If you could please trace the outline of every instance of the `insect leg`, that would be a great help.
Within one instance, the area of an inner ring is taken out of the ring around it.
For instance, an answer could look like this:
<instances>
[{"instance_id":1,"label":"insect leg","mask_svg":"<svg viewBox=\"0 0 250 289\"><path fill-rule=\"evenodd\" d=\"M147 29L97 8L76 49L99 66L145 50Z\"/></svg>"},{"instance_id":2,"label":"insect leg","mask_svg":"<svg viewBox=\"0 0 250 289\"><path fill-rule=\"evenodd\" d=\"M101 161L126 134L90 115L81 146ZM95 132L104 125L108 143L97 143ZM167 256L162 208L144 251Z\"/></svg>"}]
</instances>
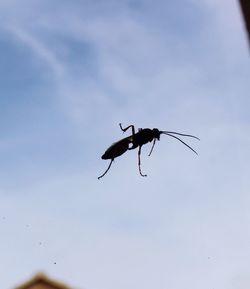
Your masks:
<instances>
[{"instance_id":1,"label":"insect leg","mask_svg":"<svg viewBox=\"0 0 250 289\"><path fill-rule=\"evenodd\" d=\"M100 176L97 178L99 179L103 177L108 171L110 169L111 165L114 160L115 159L111 159L111 161L108 167L104 173Z\"/></svg>"},{"instance_id":2,"label":"insect leg","mask_svg":"<svg viewBox=\"0 0 250 289\"><path fill-rule=\"evenodd\" d=\"M138 163L139 171L141 176L146 177L147 175L146 174L142 174L141 169L141 160L140 162L141 148L143 146L139 146L138 155Z\"/></svg>"},{"instance_id":3,"label":"insect leg","mask_svg":"<svg viewBox=\"0 0 250 289\"><path fill-rule=\"evenodd\" d=\"M150 156L152 152L155 145L156 139L155 137L153 143L152 147L148 156Z\"/></svg>"},{"instance_id":4,"label":"insect leg","mask_svg":"<svg viewBox=\"0 0 250 289\"><path fill-rule=\"evenodd\" d=\"M129 125L128 127L124 128L122 128L121 122L119 125L122 131L124 132L130 128L132 129L132 135L136 134L135 133L135 130L134 125Z\"/></svg>"}]
</instances>

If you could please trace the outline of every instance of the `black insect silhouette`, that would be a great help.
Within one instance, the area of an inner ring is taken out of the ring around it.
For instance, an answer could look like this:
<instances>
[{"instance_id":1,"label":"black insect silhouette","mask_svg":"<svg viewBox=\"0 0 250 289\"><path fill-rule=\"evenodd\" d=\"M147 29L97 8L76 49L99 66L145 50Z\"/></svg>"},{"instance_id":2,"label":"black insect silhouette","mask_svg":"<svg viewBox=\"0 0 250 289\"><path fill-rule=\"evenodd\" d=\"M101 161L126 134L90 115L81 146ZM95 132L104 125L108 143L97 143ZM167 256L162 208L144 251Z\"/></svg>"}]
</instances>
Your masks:
<instances>
[{"instance_id":1,"label":"black insect silhouette","mask_svg":"<svg viewBox=\"0 0 250 289\"><path fill-rule=\"evenodd\" d=\"M160 141L160 135L163 134L170 136L176 139L186 146L196 154L198 153L190 146L178 137L175 135L190 137L200 140L199 138L193 135L185 134L176 132L168 131L160 131L156 128L151 129L147 128L143 129L139 128L136 134L135 131L134 125L130 125L126 128L122 128L121 122L119 125L122 131L124 132L131 128L132 130L132 135L122 139L117 142L113 143L105 152L102 156L102 159L106 160L109 159L111 160L109 165L105 172L97 178L99 179L103 177L107 173L111 166L115 158L123 154L128 150L131 150L139 147L138 154L138 164L140 175L144 177L148 175L142 174L141 169L141 162L140 158L141 152L141 147L145 144L154 141L151 149L149 155L150 156L152 152L155 145L156 140Z\"/></svg>"}]
</instances>

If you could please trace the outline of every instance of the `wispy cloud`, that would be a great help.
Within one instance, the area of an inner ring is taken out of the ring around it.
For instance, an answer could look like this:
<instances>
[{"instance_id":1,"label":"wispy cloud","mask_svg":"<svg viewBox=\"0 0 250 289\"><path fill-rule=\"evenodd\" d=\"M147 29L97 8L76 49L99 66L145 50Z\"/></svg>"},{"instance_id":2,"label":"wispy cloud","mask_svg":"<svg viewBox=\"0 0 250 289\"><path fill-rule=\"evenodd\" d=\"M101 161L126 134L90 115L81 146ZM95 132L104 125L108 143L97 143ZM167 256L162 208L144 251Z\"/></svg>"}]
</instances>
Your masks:
<instances>
[{"instance_id":1,"label":"wispy cloud","mask_svg":"<svg viewBox=\"0 0 250 289\"><path fill-rule=\"evenodd\" d=\"M65 72L65 68L62 62L60 62L60 61L49 47L46 46L46 43L42 42L41 39L40 39L28 31L16 26L8 26L7 29L10 32L18 39L16 40L22 43L22 44L27 46L31 53L31 57L37 58L37 59L41 61L47 66L48 70L52 71L56 78L61 77L64 73Z\"/></svg>"}]
</instances>

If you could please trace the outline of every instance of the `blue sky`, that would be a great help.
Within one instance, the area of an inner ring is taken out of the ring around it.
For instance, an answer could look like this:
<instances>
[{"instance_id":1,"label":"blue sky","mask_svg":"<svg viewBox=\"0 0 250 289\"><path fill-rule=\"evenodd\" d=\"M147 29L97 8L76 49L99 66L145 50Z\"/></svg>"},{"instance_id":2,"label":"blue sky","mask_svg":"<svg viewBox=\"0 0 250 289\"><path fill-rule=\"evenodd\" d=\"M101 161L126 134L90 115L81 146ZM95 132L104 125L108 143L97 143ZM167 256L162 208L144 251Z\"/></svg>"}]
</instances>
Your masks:
<instances>
[{"instance_id":1,"label":"blue sky","mask_svg":"<svg viewBox=\"0 0 250 289\"><path fill-rule=\"evenodd\" d=\"M0 0L0 132L0 256L1 288L10 289L39 272L43 272L76 288L97 289L130 289L141 288L244 289L250 287L250 194L249 165L250 158L249 77L249 49L237 2L224 0L146 1L80 1ZM109 145L124 136L117 125L121 122L124 126L129 125L190 133L200 137L202 141L186 140L199 152L198 157L178 142L163 135L150 157L146 156L151 145L142 148L142 170L149 175L146 179L139 176L137 165L137 151L131 151L117 159L106 176L98 182L97 177L106 169L108 162L99 158Z\"/></svg>"}]
</instances>

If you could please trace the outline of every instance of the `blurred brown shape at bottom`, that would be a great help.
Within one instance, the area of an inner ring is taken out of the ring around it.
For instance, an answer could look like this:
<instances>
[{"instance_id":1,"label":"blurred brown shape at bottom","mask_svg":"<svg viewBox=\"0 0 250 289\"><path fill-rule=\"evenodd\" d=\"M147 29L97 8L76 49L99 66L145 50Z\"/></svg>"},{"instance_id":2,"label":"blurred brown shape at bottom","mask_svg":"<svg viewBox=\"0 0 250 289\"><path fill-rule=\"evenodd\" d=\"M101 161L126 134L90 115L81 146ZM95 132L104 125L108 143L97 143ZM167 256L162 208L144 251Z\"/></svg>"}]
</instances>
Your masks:
<instances>
[{"instance_id":1,"label":"blurred brown shape at bottom","mask_svg":"<svg viewBox=\"0 0 250 289\"><path fill-rule=\"evenodd\" d=\"M53 280L49 278L44 274L42 273L38 273L31 279L25 283L15 288L16 289L73 289L60 282Z\"/></svg>"}]
</instances>

